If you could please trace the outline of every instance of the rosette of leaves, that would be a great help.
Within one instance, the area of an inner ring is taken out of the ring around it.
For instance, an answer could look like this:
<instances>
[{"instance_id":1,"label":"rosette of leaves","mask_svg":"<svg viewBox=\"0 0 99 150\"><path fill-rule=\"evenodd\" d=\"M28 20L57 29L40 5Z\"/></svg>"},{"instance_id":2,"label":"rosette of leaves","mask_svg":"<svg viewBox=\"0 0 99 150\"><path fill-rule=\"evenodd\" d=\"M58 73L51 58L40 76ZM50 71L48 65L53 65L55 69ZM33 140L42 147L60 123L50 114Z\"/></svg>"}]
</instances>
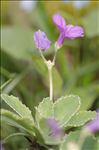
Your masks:
<instances>
[{"instance_id":1,"label":"rosette of leaves","mask_svg":"<svg viewBox=\"0 0 99 150\"><path fill-rule=\"evenodd\" d=\"M94 119L96 115L97 114L93 111L80 111L79 112L81 103L79 97L75 95L71 95L59 98L54 102L52 102L49 98L44 98L42 102L41 101L37 108L36 106L35 118L33 118L32 114L28 107L26 107L17 97L6 95L8 94L2 94L2 99L11 107L13 111L5 110L6 109L1 109L1 119L11 125L20 129L20 132L24 133L32 142L35 138L35 142L39 145L38 148L39 149L45 148L50 150L50 148L57 149L61 149L59 148L66 135L65 136L65 131L70 128L75 127L79 127L83 125L90 120ZM63 134L57 137L56 137L51 134L51 130L47 123L47 119L50 118L56 118L54 119L58 121L59 126L64 132Z\"/></svg>"}]
</instances>

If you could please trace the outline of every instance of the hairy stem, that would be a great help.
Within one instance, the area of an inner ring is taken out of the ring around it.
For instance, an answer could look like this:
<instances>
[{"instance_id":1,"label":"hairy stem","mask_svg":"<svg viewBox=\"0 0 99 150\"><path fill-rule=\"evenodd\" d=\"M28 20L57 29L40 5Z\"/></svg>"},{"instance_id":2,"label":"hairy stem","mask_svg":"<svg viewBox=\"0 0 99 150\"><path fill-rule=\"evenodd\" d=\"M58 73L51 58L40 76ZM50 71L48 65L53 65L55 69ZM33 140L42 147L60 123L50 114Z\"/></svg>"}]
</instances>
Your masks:
<instances>
[{"instance_id":1,"label":"hairy stem","mask_svg":"<svg viewBox=\"0 0 99 150\"><path fill-rule=\"evenodd\" d=\"M50 92L50 100L53 100L53 85L52 72L52 67L50 68L48 68L49 75L49 79L50 89L49 94Z\"/></svg>"},{"instance_id":2,"label":"hairy stem","mask_svg":"<svg viewBox=\"0 0 99 150\"><path fill-rule=\"evenodd\" d=\"M39 50L42 58L48 69L49 77L49 82L50 86L49 91L50 100L53 100L53 84L52 73L52 69L55 63L56 56L56 52L52 62L50 60L46 60L46 59L42 53L42 52L43 51Z\"/></svg>"}]
</instances>

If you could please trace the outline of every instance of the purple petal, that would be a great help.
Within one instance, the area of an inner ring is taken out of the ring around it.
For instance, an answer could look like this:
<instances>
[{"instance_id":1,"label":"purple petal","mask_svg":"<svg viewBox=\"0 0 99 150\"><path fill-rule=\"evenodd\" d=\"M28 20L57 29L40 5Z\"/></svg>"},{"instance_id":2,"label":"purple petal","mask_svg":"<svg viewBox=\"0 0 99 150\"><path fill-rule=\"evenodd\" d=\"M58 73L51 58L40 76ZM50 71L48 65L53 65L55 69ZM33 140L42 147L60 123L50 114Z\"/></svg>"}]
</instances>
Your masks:
<instances>
[{"instance_id":1,"label":"purple petal","mask_svg":"<svg viewBox=\"0 0 99 150\"><path fill-rule=\"evenodd\" d=\"M99 131L99 110L98 110L96 119L95 119L87 124L85 127L86 128L91 132L94 133L98 131Z\"/></svg>"},{"instance_id":2,"label":"purple petal","mask_svg":"<svg viewBox=\"0 0 99 150\"><path fill-rule=\"evenodd\" d=\"M59 29L60 31L60 35L58 39L56 44L59 45L56 47L60 47L63 43L65 38L72 39L78 38L79 37L83 37L84 35L84 29L81 27L80 26L66 25L64 18L59 14L55 14L53 17L53 20L56 25Z\"/></svg>"},{"instance_id":3,"label":"purple petal","mask_svg":"<svg viewBox=\"0 0 99 150\"><path fill-rule=\"evenodd\" d=\"M65 38L65 33L63 32L61 32L59 37L57 41L57 43L60 47L63 43Z\"/></svg>"},{"instance_id":4,"label":"purple petal","mask_svg":"<svg viewBox=\"0 0 99 150\"><path fill-rule=\"evenodd\" d=\"M64 31L63 30L66 26L65 20L64 19L61 15L57 13L58 14L53 15L53 20L56 25L59 29L60 31Z\"/></svg>"},{"instance_id":5,"label":"purple petal","mask_svg":"<svg viewBox=\"0 0 99 150\"><path fill-rule=\"evenodd\" d=\"M43 50L45 50L49 48L51 43L47 37L45 33L39 30L38 31L34 33L34 41L36 45L37 48Z\"/></svg>"},{"instance_id":6,"label":"purple petal","mask_svg":"<svg viewBox=\"0 0 99 150\"><path fill-rule=\"evenodd\" d=\"M56 136L61 136L62 132L62 131L57 122L54 118L49 118L47 121L48 125L50 128L52 132L52 135L58 137Z\"/></svg>"},{"instance_id":7,"label":"purple petal","mask_svg":"<svg viewBox=\"0 0 99 150\"><path fill-rule=\"evenodd\" d=\"M70 39L74 39L79 37L83 37L84 36L84 32L83 28L79 26L67 25L65 31L65 37Z\"/></svg>"}]
</instances>

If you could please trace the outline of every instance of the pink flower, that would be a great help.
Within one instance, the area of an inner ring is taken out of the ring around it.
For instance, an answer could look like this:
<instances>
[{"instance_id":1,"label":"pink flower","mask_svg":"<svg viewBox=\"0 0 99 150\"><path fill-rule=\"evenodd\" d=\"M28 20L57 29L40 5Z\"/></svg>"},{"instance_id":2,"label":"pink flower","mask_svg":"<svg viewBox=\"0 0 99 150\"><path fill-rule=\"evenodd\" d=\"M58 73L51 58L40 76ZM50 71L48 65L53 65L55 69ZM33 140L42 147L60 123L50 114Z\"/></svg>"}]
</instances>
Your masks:
<instances>
[{"instance_id":1,"label":"pink flower","mask_svg":"<svg viewBox=\"0 0 99 150\"><path fill-rule=\"evenodd\" d=\"M57 41L57 42L60 47L63 43L65 39L65 38L70 39L74 39L79 37L83 37L84 36L84 32L83 28L79 26L67 25L66 24L66 23L63 17L59 14L55 14L53 17L53 20L56 25L60 31L60 35Z\"/></svg>"},{"instance_id":2,"label":"pink flower","mask_svg":"<svg viewBox=\"0 0 99 150\"><path fill-rule=\"evenodd\" d=\"M45 50L47 50L49 48L51 43L47 37L45 33L39 30L38 31L34 33L34 41L37 48L44 51Z\"/></svg>"}]
</instances>

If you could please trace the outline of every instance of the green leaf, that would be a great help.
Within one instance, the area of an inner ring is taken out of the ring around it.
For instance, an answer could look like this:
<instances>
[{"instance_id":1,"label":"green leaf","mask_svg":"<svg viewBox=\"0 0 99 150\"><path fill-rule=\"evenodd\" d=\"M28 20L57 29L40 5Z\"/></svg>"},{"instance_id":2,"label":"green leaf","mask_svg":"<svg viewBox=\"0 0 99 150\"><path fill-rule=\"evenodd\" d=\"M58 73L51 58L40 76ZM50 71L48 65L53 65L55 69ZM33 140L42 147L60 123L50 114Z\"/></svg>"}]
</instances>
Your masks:
<instances>
[{"instance_id":1,"label":"green leaf","mask_svg":"<svg viewBox=\"0 0 99 150\"><path fill-rule=\"evenodd\" d=\"M27 108L24 104L23 105L21 101L18 101L20 100L16 97L11 95L11 96L6 95L8 94L2 94L1 96L2 98L5 102L6 103L21 117L24 118L24 117L28 118L32 120L32 122L34 122L33 119L31 112L28 107Z\"/></svg>"},{"instance_id":2,"label":"green leaf","mask_svg":"<svg viewBox=\"0 0 99 150\"><path fill-rule=\"evenodd\" d=\"M7 141L11 138L18 136L28 136L28 134L24 133L19 133L21 132L17 133L13 133L9 135L5 138L2 140L2 144L7 143Z\"/></svg>"},{"instance_id":3,"label":"green leaf","mask_svg":"<svg viewBox=\"0 0 99 150\"><path fill-rule=\"evenodd\" d=\"M80 98L78 96L70 95L69 96L63 97L62 97L59 99L54 103L54 115L57 121L58 120L59 122L61 127L65 126L66 123L70 120L72 116L74 116L77 111L79 110L80 106Z\"/></svg>"},{"instance_id":4,"label":"green leaf","mask_svg":"<svg viewBox=\"0 0 99 150\"><path fill-rule=\"evenodd\" d=\"M1 109L0 113L1 111L1 120L3 120L12 126L19 128L27 132L31 135L34 136L35 135L33 123L29 118L23 117L25 118L20 118L18 115L10 111L3 109Z\"/></svg>"},{"instance_id":5,"label":"green leaf","mask_svg":"<svg viewBox=\"0 0 99 150\"><path fill-rule=\"evenodd\" d=\"M61 140L61 135L58 137L54 137L51 135L51 131L49 127L48 128L47 119L51 117L56 119L60 124L61 127L63 127L71 118L79 109L80 105L80 98L78 96L70 95L71 96L62 97L59 99L54 103L48 98L43 99L43 100L36 109L36 117L37 125L40 131L40 132L45 140L46 144L53 145L59 144Z\"/></svg>"},{"instance_id":6,"label":"green leaf","mask_svg":"<svg viewBox=\"0 0 99 150\"><path fill-rule=\"evenodd\" d=\"M10 55L14 57L15 58L21 59L30 60L32 54L35 54L33 50L34 45L33 44L33 31L27 28L14 26L4 26L6 27L2 27L1 32L1 48Z\"/></svg>"},{"instance_id":7,"label":"green leaf","mask_svg":"<svg viewBox=\"0 0 99 150\"><path fill-rule=\"evenodd\" d=\"M41 102L37 108L38 112L40 113L43 118L53 117L54 114L53 109L53 103L50 99L49 97L45 98L44 98L42 102Z\"/></svg>"},{"instance_id":8,"label":"green leaf","mask_svg":"<svg viewBox=\"0 0 99 150\"><path fill-rule=\"evenodd\" d=\"M68 96L63 97L59 98L54 104L52 101L51 102L49 98L45 98L39 105L36 109L36 117L38 124L41 118L47 118L54 117L59 123L62 128L69 120L70 120L73 115L75 115L75 113L79 110L80 106L80 98L78 96L70 95Z\"/></svg>"},{"instance_id":9,"label":"green leaf","mask_svg":"<svg viewBox=\"0 0 99 150\"><path fill-rule=\"evenodd\" d=\"M69 121L65 126L65 127L69 126L67 127L76 127L81 126L85 124L87 122L94 119L96 116L96 112L94 111L81 111L77 113L69 120Z\"/></svg>"},{"instance_id":10,"label":"green leaf","mask_svg":"<svg viewBox=\"0 0 99 150\"><path fill-rule=\"evenodd\" d=\"M60 143L61 138L59 137L53 137L53 135L51 135L51 131L47 123L47 119L51 117L54 117L54 107L53 109L54 104L50 99L49 97L44 99L43 100L36 109L36 113L35 118L36 116L37 125L39 129L39 130L42 135L44 139L46 144L51 145L55 145Z\"/></svg>"},{"instance_id":11,"label":"green leaf","mask_svg":"<svg viewBox=\"0 0 99 150\"><path fill-rule=\"evenodd\" d=\"M30 135L34 137L36 135L37 138L39 142L44 142L43 138L39 131L34 125L33 121L29 118L23 117L25 118L22 118L12 112L11 112L7 110L1 109L1 117L2 115L1 119L8 123L8 124L18 128L21 129L26 132Z\"/></svg>"}]
</instances>

